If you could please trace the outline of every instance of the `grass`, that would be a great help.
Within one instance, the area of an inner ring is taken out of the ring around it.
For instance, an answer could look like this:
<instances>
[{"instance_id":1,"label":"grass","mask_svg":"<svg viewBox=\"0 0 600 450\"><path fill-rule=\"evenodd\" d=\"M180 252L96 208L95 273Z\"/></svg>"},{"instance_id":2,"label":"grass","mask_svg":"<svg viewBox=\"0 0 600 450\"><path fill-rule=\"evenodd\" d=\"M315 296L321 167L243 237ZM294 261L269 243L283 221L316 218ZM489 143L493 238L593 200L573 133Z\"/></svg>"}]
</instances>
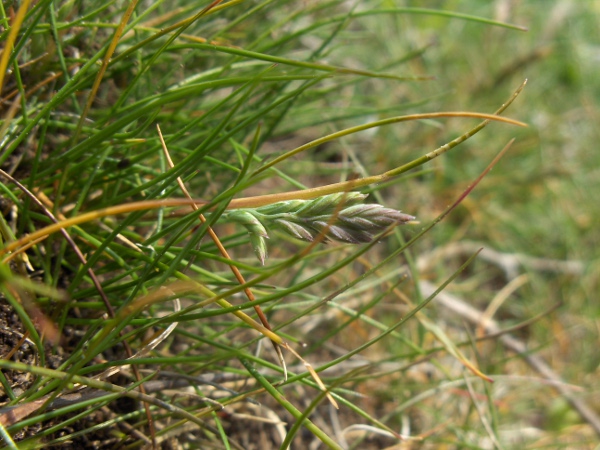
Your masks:
<instances>
[{"instance_id":1,"label":"grass","mask_svg":"<svg viewBox=\"0 0 600 450\"><path fill-rule=\"evenodd\" d=\"M0 428L6 446L238 448L343 448L386 448L405 440L418 447L495 448L592 448L599 432L595 414L598 268L597 158L594 151L599 86L593 71L597 6L550 2L542 10L537 2L433 2L426 11L419 2L403 2L393 9L376 3L222 2L200 5L182 0L177 2L128 3L48 2L3 4L1 41L5 49L0 57L2 201L2 352ZM398 217L416 216L418 222L364 229L366 215L346 229L353 212L372 210ZM510 117L530 124L526 129L499 122ZM508 99L515 100L501 116L489 117ZM359 245L321 241L328 235L344 242L361 241ZM518 97L511 96L527 77L528 83Z\"/></svg>"}]
</instances>

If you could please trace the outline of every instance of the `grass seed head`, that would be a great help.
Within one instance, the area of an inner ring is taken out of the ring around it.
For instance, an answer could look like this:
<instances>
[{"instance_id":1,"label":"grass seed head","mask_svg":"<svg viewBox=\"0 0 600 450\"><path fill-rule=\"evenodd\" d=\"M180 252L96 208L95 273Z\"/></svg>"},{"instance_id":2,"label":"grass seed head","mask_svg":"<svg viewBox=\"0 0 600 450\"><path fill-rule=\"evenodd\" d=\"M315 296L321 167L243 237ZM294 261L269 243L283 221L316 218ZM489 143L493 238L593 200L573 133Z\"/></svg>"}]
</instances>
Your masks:
<instances>
[{"instance_id":1,"label":"grass seed head","mask_svg":"<svg viewBox=\"0 0 600 450\"><path fill-rule=\"evenodd\" d=\"M241 209L230 212L227 216L230 220L243 225L250 234L250 241L256 255L263 265L267 256L266 241L268 230L278 230L298 239L311 242L319 235L324 235L325 241L332 240L354 244L371 242L376 236L394 224L403 224L414 219L414 217L378 204L362 204L367 195L356 192L329 194L312 200L295 200L276 203L254 209Z\"/></svg>"}]
</instances>

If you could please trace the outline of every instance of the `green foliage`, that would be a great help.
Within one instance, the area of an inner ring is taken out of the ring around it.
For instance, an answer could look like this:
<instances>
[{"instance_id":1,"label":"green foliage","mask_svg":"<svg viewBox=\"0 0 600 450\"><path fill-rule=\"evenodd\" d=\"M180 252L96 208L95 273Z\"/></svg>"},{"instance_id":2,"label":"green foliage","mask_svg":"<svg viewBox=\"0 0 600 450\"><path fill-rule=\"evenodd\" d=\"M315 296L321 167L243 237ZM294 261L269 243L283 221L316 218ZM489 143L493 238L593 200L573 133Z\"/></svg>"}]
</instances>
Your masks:
<instances>
[{"instance_id":1,"label":"green foliage","mask_svg":"<svg viewBox=\"0 0 600 450\"><path fill-rule=\"evenodd\" d=\"M119 215L99 215L48 236L2 263L2 325L9 337L0 362L4 405L0 412L23 415L0 421L3 440L29 449L72 442L82 448L93 441L112 448L178 441L183 447L260 448L261 443L307 448L316 438L331 448L381 448L395 444L401 433L434 446L450 442L460 447L516 446L543 447L548 439L584 447L594 437L564 401L552 402L522 358L494 342L474 343L480 332L446 315L426 289L426 279L494 316L503 329L520 324L565 300L561 313L543 317L518 334L537 355L548 357L567 382L598 391L591 378L597 367L597 304L592 300L598 287L598 158L592 150L598 137L596 100L600 92L593 60L598 45L590 40L597 27L598 7L592 3L541 2L432 2L426 10L420 2L230 2L199 5L189 0L144 2L130 11L128 2L3 2L0 35L3 44L0 119L1 207L0 230L4 248L49 224L120 206ZM462 144L474 126L471 118L429 118L411 122L399 115L443 111L496 111L526 77L530 82L509 113L530 124L527 131L496 123ZM318 195L233 208L240 199L345 183L378 175L377 183ZM289 378L266 338L283 341L314 366L340 410L334 413L318 380L283 347ZM515 144L479 185L443 222L433 228L506 143L516 135ZM530 258L509 268L499 259L471 259L475 251L464 242ZM199 211L163 202L183 197L178 178L198 202ZM511 431L535 426L538 435L513 437ZM451 150L417 170L435 149ZM127 208L141 201L158 201L151 209ZM479 370L497 380L492 387L476 376ZM156 125L160 125L173 167L165 155ZM259 324L258 304L274 330ZM209 236L213 228L228 254ZM559 265L539 265L550 257Z\"/></svg>"}]
</instances>

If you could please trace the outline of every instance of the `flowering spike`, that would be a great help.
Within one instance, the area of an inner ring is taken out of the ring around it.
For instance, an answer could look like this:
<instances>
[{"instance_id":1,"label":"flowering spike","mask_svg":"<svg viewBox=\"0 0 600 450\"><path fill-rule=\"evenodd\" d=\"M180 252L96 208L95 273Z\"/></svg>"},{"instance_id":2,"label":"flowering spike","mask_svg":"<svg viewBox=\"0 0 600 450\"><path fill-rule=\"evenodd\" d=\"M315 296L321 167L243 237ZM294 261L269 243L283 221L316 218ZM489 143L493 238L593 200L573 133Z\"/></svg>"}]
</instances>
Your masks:
<instances>
[{"instance_id":1,"label":"flowering spike","mask_svg":"<svg viewBox=\"0 0 600 450\"><path fill-rule=\"evenodd\" d=\"M312 200L295 200L280 202L254 209L241 209L228 212L223 216L244 226L249 231L251 244L262 265L267 257L266 241L268 228L278 229L298 239L311 242L322 232L326 240L330 239L353 244L372 242L375 236L394 224L401 224L414 220L414 217L378 204L362 204L367 195L357 192L349 192L326 195Z\"/></svg>"}]
</instances>

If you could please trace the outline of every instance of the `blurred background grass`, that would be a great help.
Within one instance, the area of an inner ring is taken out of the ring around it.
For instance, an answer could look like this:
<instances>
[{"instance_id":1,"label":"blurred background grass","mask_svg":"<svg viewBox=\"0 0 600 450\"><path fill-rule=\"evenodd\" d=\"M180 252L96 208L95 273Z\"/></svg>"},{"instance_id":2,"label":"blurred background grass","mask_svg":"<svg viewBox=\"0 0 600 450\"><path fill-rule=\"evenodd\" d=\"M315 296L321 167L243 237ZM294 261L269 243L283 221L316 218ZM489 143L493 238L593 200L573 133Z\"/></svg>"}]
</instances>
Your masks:
<instances>
[{"instance_id":1,"label":"blurred background grass","mask_svg":"<svg viewBox=\"0 0 600 450\"><path fill-rule=\"evenodd\" d=\"M427 223L453 201L512 137L517 138L511 150L453 214L426 236L412 251L415 257L450 244L471 241L501 252L547 259L578 262L582 271L542 271L526 266L524 284L510 293L495 317L508 323L519 323L560 303L560 308L518 335L566 381L582 388L577 395L587 400L593 409L600 411L599 343L600 233L600 153L596 147L600 136L600 27L600 2L523 0L465 1L383 2L385 6L423 6L466 13L525 26L529 31L523 32L438 17L403 14L363 17L341 35L345 43L327 55L329 63L355 67L382 67L410 52L424 50L422 56L407 62L411 73L436 77L434 81L392 84L376 79L349 89L332 108L343 106L345 97L383 108L395 105L407 112L423 111L423 106L410 107L410 103L428 98L426 110L466 110L493 112L524 79L529 80L526 89L506 114L530 124L525 130L495 124L429 166L434 169L416 179L381 190L388 206L401 208ZM366 138L353 140L351 154L374 174L437 147L468 129L463 120L443 120L380 128ZM512 393L498 413L504 425L541 427L549 432L547 444L585 447L586 437L578 438L581 421L552 390L531 388L537 383L530 381L511 386ZM506 281L496 265L478 261L470 269L467 276L447 288L482 311ZM497 348L488 347L484 359L490 372L533 375ZM465 255L440 259L420 276L437 282L452 273ZM436 310L435 301L428 311L444 324L444 310ZM404 386L413 396L424 385ZM375 45L363 46L356 44L367 41Z\"/></svg>"},{"instance_id":2,"label":"blurred background grass","mask_svg":"<svg viewBox=\"0 0 600 450\"><path fill-rule=\"evenodd\" d=\"M382 29L391 37L380 39L381 51L389 55L401 53L396 34L417 48L433 43L420 59L409 63L416 72L435 76L437 80L387 93L404 102L425 93L436 98L430 102L439 110L470 109L490 113L523 79L529 79L526 89L507 114L530 124L526 131L500 126L490 127L435 163L435 170L417 182L406 183L389 197L401 199L401 206L425 221L433 217L461 192L491 158L511 137L517 137L512 149L450 218L426 236L432 248L466 240L476 241L489 248L508 253L520 253L535 257L583 262L583 271L579 274L526 270L527 282L511 294L498 313L500 317L518 322L546 310L555 303L563 304L558 310L529 328L525 336L534 351L545 357L566 382L583 387L582 395L597 412L600 408L599 343L600 233L600 153L597 148L600 131L600 77L600 2L498 0L493 2L465 1L430 2L426 4L526 26L525 33L456 20L415 16L388 17ZM442 143L449 130L446 123L437 134L435 123L379 129L375 145L368 149L376 160L392 162ZM574 424L564 416L554 417L562 401L547 392L523 388L519 400L507 407L518 417L536 418L533 422L563 430ZM481 310L498 291L498 273L482 262L475 264L466 279L448 288ZM446 259L440 259L434 270L437 276L448 273L454 266ZM459 122L449 125L457 134L466 128ZM425 6L420 2L405 2L411 6Z\"/></svg>"}]
</instances>

